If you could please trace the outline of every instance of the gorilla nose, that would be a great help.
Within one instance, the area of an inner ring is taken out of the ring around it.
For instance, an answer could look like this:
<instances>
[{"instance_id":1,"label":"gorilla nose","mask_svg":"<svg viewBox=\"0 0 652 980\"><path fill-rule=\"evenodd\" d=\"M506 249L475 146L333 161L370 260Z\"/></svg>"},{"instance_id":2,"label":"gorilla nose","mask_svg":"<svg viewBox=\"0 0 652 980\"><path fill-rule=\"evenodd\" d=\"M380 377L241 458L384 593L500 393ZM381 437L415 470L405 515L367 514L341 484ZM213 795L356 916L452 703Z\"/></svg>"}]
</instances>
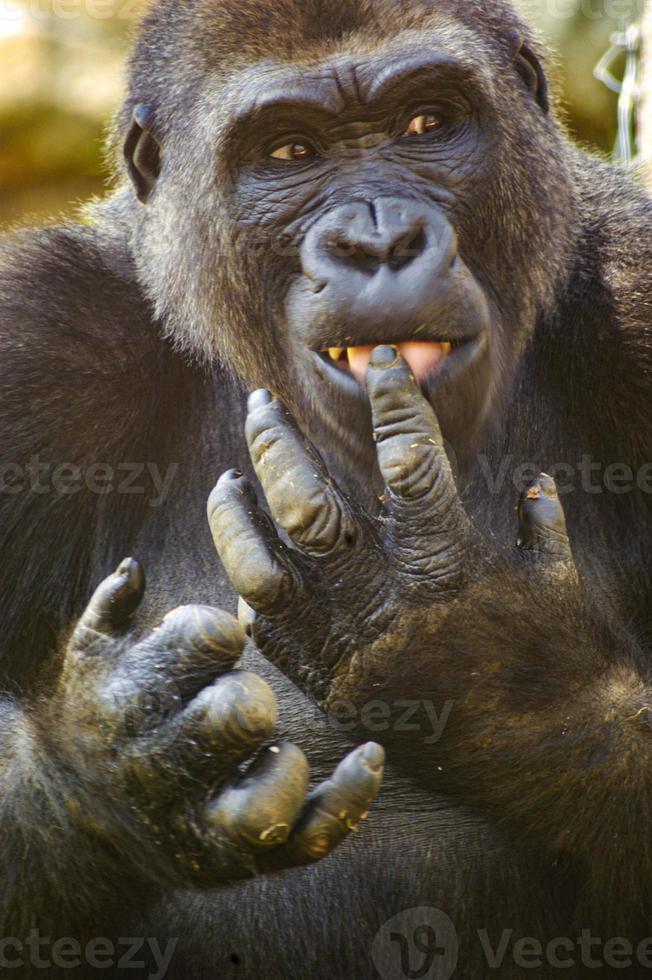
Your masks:
<instances>
[{"instance_id":1,"label":"gorilla nose","mask_svg":"<svg viewBox=\"0 0 652 980\"><path fill-rule=\"evenodd\" d=\"M373 275L383 264L395 271L402 269L420 256L426 248L426 237L421 220L399 213L370 207L367 213L359 211L344 221L336 220L334 228L326 228L318 247L322 249L325 263L332 262L340 275L342 266Z\"/></svg>"},{"instance_id":2,"label":"gorilla nose","mask_svg":"<svg viewBox=\"0 0 652 980\"><path fill-rule=\"evenodd\" d=\"M323 277L327 280L329 276L342 276L343 269L374 276L383 266L398 272L423 256L431 242L422 210L413 205L381 199L372 203L362 202L335 210L313 228L305 243L304 256L310 266L317 265L321 267Z\"/></svg>"},{"instance_id":3,"label":"gorilla nose","mask_svg":"<svg viewBox=\"0 0 652 980\"><path fill-rule=\"evenodd\" d=\"M313 300L309 302L317 318L346 324L363 337L374 329L374 339L382 339L384 328L432 323L439 311L447 305L458 274L456 235L451 225L439 210L415 203L379 198L372 203L358 202L337 208L326 215L309 230L301 249L301 261L306 281L311 284Z\"/></svg>"}]
</instances>

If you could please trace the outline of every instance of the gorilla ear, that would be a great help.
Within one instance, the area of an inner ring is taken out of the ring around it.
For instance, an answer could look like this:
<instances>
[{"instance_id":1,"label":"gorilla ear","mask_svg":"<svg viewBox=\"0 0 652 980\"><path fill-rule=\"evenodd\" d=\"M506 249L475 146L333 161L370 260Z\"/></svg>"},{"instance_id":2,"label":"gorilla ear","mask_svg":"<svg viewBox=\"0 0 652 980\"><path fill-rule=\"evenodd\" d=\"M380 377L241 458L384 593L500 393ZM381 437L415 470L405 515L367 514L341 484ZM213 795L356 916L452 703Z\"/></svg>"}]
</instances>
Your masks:
<instances>
[{"instance_id":1,"label":"gorilla ear","mask_svg":"<svg viewBox=\"0 0 652 980\"><path fill-rule=\"evenodd\" d=\"M537 56L528 45L522 44L516 57L516 69L541 108L545 113L549 112L550 106L547 80L542 66Z\"/></svg>"},{"instance_id":2,"label":"gorilla ear","mask_svg":"<svg viewBox=\"0 0 652 980\"><path fill-rule=\"evenodd\" d=\"M161 147L152 130L153 111L150 107L143 105L137 105L133 111L131 125L124 144L124 156L130 177L135 189L138 200L145 204L154 188L160 172L161 154Z\"/></svg>"}]
</instances>

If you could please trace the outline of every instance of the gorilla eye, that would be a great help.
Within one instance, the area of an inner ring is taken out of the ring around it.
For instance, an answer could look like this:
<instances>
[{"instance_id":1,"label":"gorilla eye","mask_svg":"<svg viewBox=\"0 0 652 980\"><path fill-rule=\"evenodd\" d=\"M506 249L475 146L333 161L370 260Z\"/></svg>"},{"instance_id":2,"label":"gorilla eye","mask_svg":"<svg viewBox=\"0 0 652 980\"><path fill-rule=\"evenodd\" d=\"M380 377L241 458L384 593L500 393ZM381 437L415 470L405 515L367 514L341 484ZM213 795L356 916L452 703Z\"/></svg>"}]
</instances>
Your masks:
<instances>
[{"instance_id":1,"label":"gorilla eye","mask_svg":"<svg viewBox=\"0 0 652 980\"><path fill-rule=\"evenodd\" d=\"M438 116L430 113L423 113L414 117L404 131L403 136L409 136L422 135L437 129L442 125L441 120Z\"/></svg>"},{"instance_id":2,"label":"gorilla eye","mask_svg":"<svg viewBox=\"0 0 652 980\"><path fill-rule=\"evenodd\" d=\"M292 142L279 147L272 152L271 156L276 159L290 161L301 161L313 158L317 155L316 149L308 143L298 142Z\"/></svg>"}]
</instances>

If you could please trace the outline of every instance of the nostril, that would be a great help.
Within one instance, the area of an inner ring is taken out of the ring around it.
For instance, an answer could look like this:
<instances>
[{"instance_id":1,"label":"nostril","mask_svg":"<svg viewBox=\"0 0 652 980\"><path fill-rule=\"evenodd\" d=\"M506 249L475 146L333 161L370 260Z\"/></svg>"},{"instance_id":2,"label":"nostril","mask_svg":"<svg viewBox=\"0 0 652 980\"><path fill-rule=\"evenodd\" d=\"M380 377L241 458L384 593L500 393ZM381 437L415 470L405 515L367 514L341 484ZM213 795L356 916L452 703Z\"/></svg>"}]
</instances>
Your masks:
<instances>
[{"instance_id":1,"label":"nostril","mask_svg":"<svg viewBox=\"0 0 652 980\"><path fill-rule=\"evenodd\" d=\"M350 238L343 232L335 232L329 236L326 242L326 247L330 255L344 265L352 267L358 270L373 273L378 269L382 261L381 257L360 241Z\"/></svg>"},{"instance_id":2,"label":"nostril","mask_svg":"<svg viewBox=\"0 0 652 980\"><path fill-rule=\"evenodd\" d=\"M321 250L339 265L348 267L356 271L373 275L385 264L393 271L398 271L408 265L425 252L427 245L427 235L422 225L414 225L398 233L382 232L361 235L352 233L352 229L340 227L330 229L321 241Z\"/></svg>"},{"instance_id":3,"label":"nostril","mask_svg":"<svg viewBox=\"0 0 652 980\"><path fill-rule=\"evenodd\" d=\"M423 228L419 227L411 230L400 238L392 248L388 259L388 263L393 270L397 271L408 265L422 254L426 247L426 236Z\"/></svg>"}]
</instances>

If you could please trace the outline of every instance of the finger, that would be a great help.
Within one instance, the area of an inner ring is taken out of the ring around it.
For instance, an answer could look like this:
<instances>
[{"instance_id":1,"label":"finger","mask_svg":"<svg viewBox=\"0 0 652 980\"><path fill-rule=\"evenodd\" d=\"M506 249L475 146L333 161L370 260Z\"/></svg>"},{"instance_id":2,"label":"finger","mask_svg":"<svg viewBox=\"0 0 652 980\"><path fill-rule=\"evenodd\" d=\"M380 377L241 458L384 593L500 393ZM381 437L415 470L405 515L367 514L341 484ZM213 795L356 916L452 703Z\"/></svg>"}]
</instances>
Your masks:
<instances>
[{"instance_id":1,"label":"finger","mask_svg":"<svg viewBox=\"0 0 652 980\"><path fill-rule=\"evenodd\" d=\"M235 844L264 851L286 842L296 821L308 791L308 763L302 751L293 745L286 743L270 747L252 765L242 779L222 792L216 801L210 804L207 811L207 822L220 828Z\"/></svg>"},{"instance_id":2,"label":"finger","mask_svg":"<svg viewBox=\"0 0 652 980\"><path fill-rule=\"evenodd\" d=\"M253 487L236 471L230 470L221 477L211 495L208 504L208 517L214 541L223 565L236 591L248 604L261 613L272 613L278 606L294 599L299 592L305 591L305 584L267 515L259 508Z\"/></svg>"},{"instance_id":3,"label":"finger","mask_svg":"<svg viewBox=\"0 0 652 980\"><path fill-rule=\"evenodd\" d=\"M559 499L554 479L542 472L522 493L518 507L519 528L517 546L524 551L536 553L557 561L572 561L572 555L563 508Z\"/></svg>"},{"instance_id":4,"label":"finger","mask_svg":"<svg viewBox=\"0 0 652 980\"><path fill-rule=\"evenodd\" d=\"M132 737L148 732L181 710L186 703L218 676L231 669L243 651L245 636L240 624L227 613L211 607L195 605L180 607L169 614L158 628L143 641L125 652L101 692L101 709L104 717L121 726L127 736Z\"/></svg>"},{"instance_id":5,"label":"finger","mask_svg":"<svg viewBox=\"0 0 652 980\"><path fill-rule=\"evenodd\" d=\"M145 772L163 771L163 782L169 783L169 773L174 774L174 784L177 788L185 782L198 784L204 792L207 786L218 785L233 772L235 766L256 753L262 743L272 735L277 721L277 705L275 696L269 685L257 674L235 669L204 689L183 709L136 746Z\"/></svg>"},{"instance_id":6,"label":"finger","mask_svg":"<svg viewBox=\"0 0 652 980\"><path fill-rule=\"evenodd\" d=\"M383 749L375 743L367 743L348 755L339 765L330 779L316 788L308 797L287 844L263 858L260 870L267 870L311 863L325 857L352 832L356 830L360 821L364 820L378 793L382 781L385 756Z\"/></svg>"},{"instance_id":7,"label":"finger","mask_svg":"<svg viewBox=\"0 0 652 980\"><path fill-rule=\"evenodd\" d=\"M240 597L238 601L237 616L239 622L245 633L248 637L252 637L254 629L258 616L257 612L251 607Z\"/></svg>"},{"instance_id":8,"label":"finger","mask_svg":"<svg viewBox=\"0 0 652 980\"><path fill-rule=\"evenodd\" d=\"M80 619L73 635L73 647L86 647L96 633L107 636L123 632L129 624L142 599L145 588L145 577L141 565L133 559L127 557L118 567L116 571L102 582L96 590Z\"/></svg>"},{"instance_id":9,"label":"finger","mask_svg":"<svg viewBox=\"0 0 652 980\"><path fill-rule=\"evenodd\" d=\"M416 572L454 576L463 564L470 537L470 524L460 500L435 414L396 348L384 346L373 350L367 375L367 387L370 399L379 466L387 488L387 508L394 517L393 530L398 547L403 549L403 560Z\"/></svg>"},{"instance_id":10,"label":"finger","mask_svg":"<svg viewBox=\"0 0 652 980\"><path fill-rule=\"evenodd\" d=\"M347 504L328 474L321 459L299 431L283 405L266 392L256 392L250 397L246 431L246 436L252 461L268 502L274 520L304 553L317 557L330 556L339 551L350 549L356 538L357 529Z\"/></svg>"},{"instance_id":11,"label":"finger","mask_svg":"<svg viewBox=\"0 0 652 980\"><path fill-rule=\"evenodd\" d=\"M185 703L219 675L232 668L243 652L245 639L244 631L236 619L225 611L204 605L189 605L179 607L168 614L157 629L124 656L121 670L151 693L158 689L175 690L181 702Z\"/></svg>"}]
</instances>

